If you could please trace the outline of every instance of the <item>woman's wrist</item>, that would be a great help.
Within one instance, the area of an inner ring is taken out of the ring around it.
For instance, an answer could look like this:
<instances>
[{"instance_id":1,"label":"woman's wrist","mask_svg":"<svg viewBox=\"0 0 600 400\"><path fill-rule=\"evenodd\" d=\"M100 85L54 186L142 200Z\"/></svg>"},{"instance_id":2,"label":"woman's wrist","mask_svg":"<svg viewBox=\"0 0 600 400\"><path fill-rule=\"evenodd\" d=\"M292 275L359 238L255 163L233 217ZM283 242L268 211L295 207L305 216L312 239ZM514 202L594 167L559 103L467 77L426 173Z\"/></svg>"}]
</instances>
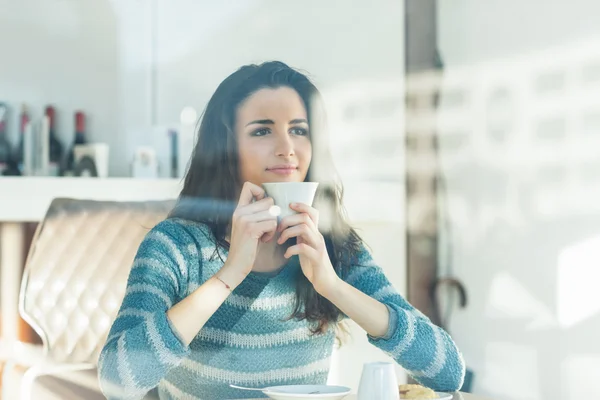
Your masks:
<instances>
[{"instance_id":1,"label":"woman's wrist","mask_svg":"<svg viewBox=\"0 0 600 400\"><path fill-rule=\"evenodd\" d=\"M345 282L335 274L328 283L324 285L313 285L315 289L320 295L333 302L335 298L339 295L340 290Z\"/></svg>"},{"instance_id":2,"label":"woman's wrist","mask_svg":"<svg viewBox=\"0 0 600 400\"><path fill-rule=\"evenodd\" d=\"M238 286L242 283L247 276L244 272L240 272L239 269L236 269L226 263L214 276L219 280L232 291Z\"/></svg>"}]
</instances>

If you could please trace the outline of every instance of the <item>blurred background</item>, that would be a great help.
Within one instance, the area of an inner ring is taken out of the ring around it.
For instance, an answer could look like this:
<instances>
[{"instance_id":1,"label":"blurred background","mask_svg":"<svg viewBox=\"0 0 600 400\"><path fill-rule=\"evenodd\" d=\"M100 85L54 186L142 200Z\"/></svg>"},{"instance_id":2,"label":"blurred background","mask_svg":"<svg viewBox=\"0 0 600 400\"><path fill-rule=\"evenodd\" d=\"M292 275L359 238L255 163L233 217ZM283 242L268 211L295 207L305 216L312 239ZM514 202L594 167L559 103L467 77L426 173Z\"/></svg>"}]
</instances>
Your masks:
<instances>
[{"instance_id":1,"label":"blurred background","mask_svg":"<svg viewBox=\"0 0 600 400\"><path fill-rule=\"evenodd\" d=\"M308 73L323 94L329 121L327 144L346 189L345 198L349 216L394 285L419 309L450 332L464 355L469 371L463 390L496 399L523 400L595 398L600 391L600 295L596 287L600 277L600 31L600 5L591 0L558 1L382 0L273 1L111 0L0 0L0 175L0 361L16 375L49 359L38 351L56 345L52 334L69 331L76 305L55 318L60 324L40 322L34 302L27 303L28 282L34 282L35 246L56 198L86 199L101 202L167 201L177 198L201 113L218 84L241 65L279 59ZM388 358L368 343L362 330L353 324L351 341L336 351L329 381L357 388L363 362ZM69 373L67 385L35 379L34 398L93 398L75 387L86 380ZM101 323L79 314L95 331L87 346L95 349L110 322L111 309L108 305ZM85 358L59 360L60 368L38 375L61 375L64 365L93 363L93 350ZM75 235L51 235L66 248ZM54 271L56 260L39 268ZM78 348L77 339L68 339L70 349ZM398 367L401 382L409 379ZM119 303L117 295L105 304Z\"/></svg>"}]
</instances>

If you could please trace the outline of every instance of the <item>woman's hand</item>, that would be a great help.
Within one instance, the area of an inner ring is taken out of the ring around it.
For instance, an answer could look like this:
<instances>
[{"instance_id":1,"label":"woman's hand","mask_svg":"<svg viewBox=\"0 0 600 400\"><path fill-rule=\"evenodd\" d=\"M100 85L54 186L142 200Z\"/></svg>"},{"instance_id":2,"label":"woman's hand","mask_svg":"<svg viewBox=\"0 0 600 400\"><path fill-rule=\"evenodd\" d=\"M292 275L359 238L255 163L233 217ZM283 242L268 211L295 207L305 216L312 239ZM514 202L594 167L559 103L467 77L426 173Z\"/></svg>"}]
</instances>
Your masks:
<instances>
[{"instance_id":1,"label":"woman's hand","mask_svg":"<svg viewBox=\"0 0 600 400\"><path fill-rule=\"evenodd\" d=\"M274 203L272 198L267 198L264 189L247 181L243 186L237 207L233 214L230 241L230 248L226 262L217 275L227 284L232 287L239 285L251 271L256 258L259 241L268 242L274 237L277 227L277 213L273 213L271 209ZM257 201L252 202L253 198Z\"/></svg>"},{"instance_id":2,"label":"woman's hand","mask_svg":"<svg viewBox=\"0 0 600 400\"><path fill-rule=\"evenodd\" d=\"M294 255L298 255L303 273L312 284L316 291L327 298L327 293L339 285L340 280L335 271L329 258L324 239L318 228L318 211L310 206L300 203L291 203L290 208L299 213L283 218L278 229L281 233L278 243L282 244L289 239L295 237L297 238L297 244L288 248L285 254L286 259Z\"/></svg>"}]
</instances>

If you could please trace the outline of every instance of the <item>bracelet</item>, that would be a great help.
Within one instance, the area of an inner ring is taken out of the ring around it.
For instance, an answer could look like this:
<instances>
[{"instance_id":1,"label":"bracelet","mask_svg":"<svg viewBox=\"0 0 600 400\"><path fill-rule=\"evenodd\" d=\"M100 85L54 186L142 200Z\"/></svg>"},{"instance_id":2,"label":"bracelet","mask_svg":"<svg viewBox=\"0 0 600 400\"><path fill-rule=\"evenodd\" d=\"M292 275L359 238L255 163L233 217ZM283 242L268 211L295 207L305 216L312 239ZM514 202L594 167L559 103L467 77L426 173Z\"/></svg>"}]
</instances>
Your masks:
<instances>
[{"instance_id":1,"label":"bracelet","mask_svg":"<svg viewBox=\"0 0 600 400\"><path fill-rule=\"evenodd\" d=\"M215 275L215 278L224 284L226 288L230 290L230 292L233 292L233 290L230 285L229 285L219 277L220 276Z\"/></svg>"}]
</instances>

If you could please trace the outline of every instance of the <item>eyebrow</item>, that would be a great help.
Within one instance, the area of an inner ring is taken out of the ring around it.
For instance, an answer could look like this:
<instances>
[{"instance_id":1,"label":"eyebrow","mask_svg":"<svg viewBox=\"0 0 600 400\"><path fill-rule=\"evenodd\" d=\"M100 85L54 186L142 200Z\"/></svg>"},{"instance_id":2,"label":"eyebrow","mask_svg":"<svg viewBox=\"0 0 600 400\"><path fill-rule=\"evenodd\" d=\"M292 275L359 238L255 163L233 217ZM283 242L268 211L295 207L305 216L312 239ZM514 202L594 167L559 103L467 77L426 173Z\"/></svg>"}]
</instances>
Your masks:
<instances>
[{"instance_id":1,"label":"eyebrow","mask_svg":"<svg viewBox=\"0 0 600 400\"><path fill-rule=\"evenodd\" d=\"M248 126L254 124L262 124L273 125L275 121L268 119L260 119L262 120L257 120L249 122L246 126ZM303 118L299 118L301 119L294 119L290 121L289 120L289 124L295 124L304 123L308 124L307 120Z\"/></svg>"}]
</instances>

